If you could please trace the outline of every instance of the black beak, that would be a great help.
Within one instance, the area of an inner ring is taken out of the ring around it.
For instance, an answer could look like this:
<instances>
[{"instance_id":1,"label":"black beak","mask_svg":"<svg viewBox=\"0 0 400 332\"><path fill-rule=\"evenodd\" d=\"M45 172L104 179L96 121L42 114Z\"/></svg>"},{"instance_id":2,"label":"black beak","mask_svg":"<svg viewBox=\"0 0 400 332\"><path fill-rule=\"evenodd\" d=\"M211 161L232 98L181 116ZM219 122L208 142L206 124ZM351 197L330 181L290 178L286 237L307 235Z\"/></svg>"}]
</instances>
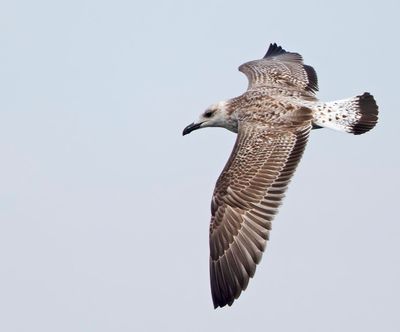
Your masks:
<instances>
[{"instance_id":1,"label":"black beak","mask_svg":"<svg viewBox=\"0 0 400 332\"><path fill-rule=\"evenodd\" d=\"M199 123L193 123L185 127L182 134L183 136L188 134L193 131L200 128L200 127L202 123L201 122Z\"/></svg>"}]
</instances>

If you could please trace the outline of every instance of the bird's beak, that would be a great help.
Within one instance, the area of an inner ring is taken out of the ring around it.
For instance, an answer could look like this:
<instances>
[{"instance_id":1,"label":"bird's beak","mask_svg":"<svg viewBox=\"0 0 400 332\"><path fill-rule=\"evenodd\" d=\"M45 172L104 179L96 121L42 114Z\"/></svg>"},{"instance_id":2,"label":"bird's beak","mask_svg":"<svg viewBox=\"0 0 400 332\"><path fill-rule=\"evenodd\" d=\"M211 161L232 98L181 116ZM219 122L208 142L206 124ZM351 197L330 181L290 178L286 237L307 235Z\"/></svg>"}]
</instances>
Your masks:
<instances>
[{"instance_id":1,"label":"bird's beak","mask_svg":"<svg viewBox=\"0 0 400 332\"><path fill-rule=\"evenodd\" d=\"M188 134L193 131L200 128L202 123L202 122L198 123L194 123L190 124L184 128L182 135L183 135L183 136Z\"/></svg>"}]
</instances>

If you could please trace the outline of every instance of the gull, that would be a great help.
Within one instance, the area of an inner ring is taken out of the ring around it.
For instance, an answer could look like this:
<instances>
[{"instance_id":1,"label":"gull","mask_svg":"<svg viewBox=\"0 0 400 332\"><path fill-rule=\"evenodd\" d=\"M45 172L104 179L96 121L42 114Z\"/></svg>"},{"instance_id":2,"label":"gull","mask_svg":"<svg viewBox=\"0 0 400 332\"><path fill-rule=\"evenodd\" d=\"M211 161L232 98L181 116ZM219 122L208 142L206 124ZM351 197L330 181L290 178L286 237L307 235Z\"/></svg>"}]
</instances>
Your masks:
<instances>
[{"instance_id":1,"label":"gull","mask_svg":"<svg viewBox=\"0 0 400 332\"><path fill-rule=\"evenodd\" d=\"M183 136L197 129L209 127L222 127L238 134L232 153L216 183L211 203L211 219L209 234L210 257L209 261L211 290L214 308L232 304L248 286L249 281L254 275L268 241L272 221L277 212L293 174L303 154L311 129L328 128L356 135L362 134L372 129L378 121L378 107L372 95L366 92L355 97L329 102L320 102L315 95L318 90L317 74L312 67L304 64L301 54L286 51L275 43L270 45L268 51L262 59L244 63L238 69L248 77L248 89L240 96L213 104L205 110L197 121L187 126L183 131Z\"/></svg>"}]
</instances>

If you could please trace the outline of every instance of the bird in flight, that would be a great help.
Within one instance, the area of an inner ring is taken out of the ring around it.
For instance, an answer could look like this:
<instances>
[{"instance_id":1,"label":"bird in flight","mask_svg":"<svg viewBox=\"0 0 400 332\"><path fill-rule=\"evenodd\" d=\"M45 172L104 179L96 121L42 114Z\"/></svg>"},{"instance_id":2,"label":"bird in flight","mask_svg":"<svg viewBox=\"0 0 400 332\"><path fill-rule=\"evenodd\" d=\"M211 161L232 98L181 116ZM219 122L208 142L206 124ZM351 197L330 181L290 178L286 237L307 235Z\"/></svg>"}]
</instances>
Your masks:
<instances>
[{"instance_id":1,"label":"bird in flight","mask_svg":"<svg viewBox=\"0 0 400 332\"><path fill-rule=\"evenodd\" d=\"M372 95L368 93L345 99L328 102L320 102L315 95L318 88L317 75L312 67L304 64L301 54L286 51L275 43L270 46L263 59L243 63L238 69L248 77L248 89L240 96L213 104L202 113L197 121L187 126L183 131L183 135L204 127L223 127L237 134L237 139L230 157L216 183L211 203L211 220L209 232L210 260L209 259L211 289L214 308L232 304L246 288L250 279L254 276L257 265L260 261L268 239L272 221L281 203L290 180L301 158L311 130L318 128L328 128L357 135L370 131L376 125L378 118L378 107Z\"/></svg>"}]
</instances>

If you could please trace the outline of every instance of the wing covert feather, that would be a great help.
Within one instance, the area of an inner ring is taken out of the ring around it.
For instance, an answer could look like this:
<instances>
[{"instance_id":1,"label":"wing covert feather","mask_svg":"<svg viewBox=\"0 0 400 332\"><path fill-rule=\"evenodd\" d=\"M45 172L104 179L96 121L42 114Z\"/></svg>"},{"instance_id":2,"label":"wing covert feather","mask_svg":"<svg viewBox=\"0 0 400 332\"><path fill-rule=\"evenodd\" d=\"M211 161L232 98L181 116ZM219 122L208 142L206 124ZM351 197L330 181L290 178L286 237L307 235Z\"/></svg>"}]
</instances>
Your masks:
<instances>
[{"instance_id":1,"label":"wing covert feather","mask_svg":"<svg viewBox=\"0 0 400 332\"><path fill-rule=\"evenodd\" d=\"M247 77L249 81L248 89L267 88L282 88L282 93L286 90L299 90L311 96L318 90L318 81L316 71L310 66L304 64L301 54L286 51L275 44L271 44L266 55L263 59L246 62L239 67L239 71L243 72Z\"/></svg>"},{"instance_id":2,"label":"wing covert feather","mask_svg":"<svg viewBox=\"0 0 400 332\"><path fill-rule=\"evenodd\" d=\"M233 302L248 285L249 280L254 274L266 245L271 227L271 222L276 214L289 182L297 166L305 147L311 127L310 123L287 130L275 130L254 126L243 126L240 130L233 151L226 165L217 182L214 192L211 205L210 244L210 272L212 296L215 307L229 305Z\"/></svg>"}]
</instances>

